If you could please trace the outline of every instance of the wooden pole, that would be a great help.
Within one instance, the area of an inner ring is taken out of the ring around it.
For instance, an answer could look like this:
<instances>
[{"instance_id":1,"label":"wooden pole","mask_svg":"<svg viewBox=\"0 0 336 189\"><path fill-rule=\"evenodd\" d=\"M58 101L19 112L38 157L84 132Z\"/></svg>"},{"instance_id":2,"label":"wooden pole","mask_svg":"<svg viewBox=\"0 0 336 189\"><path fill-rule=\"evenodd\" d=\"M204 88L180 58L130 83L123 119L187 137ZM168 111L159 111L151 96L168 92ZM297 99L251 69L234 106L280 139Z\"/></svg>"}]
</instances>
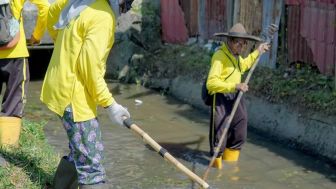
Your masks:
<instances>
[{"instance_id":1,"label":"wooden pole","mask_svg":"<svg viewBox=\"0 0 336 189\"><path fill-rule=\"evenodd\" d=\"M135 124L134 124L130 118L128 118L124 120L124 125L128 128L132 130L142 137L144 141L148 144L165 159L169 161L171 163L175 165L178 169L184 173L192 180L196 182L203 188L209 188L209 184L207 183L202 179L186 167L171 155L167 150L162 147L155 141L146 133Z\"/></svg>"}]
</instances>

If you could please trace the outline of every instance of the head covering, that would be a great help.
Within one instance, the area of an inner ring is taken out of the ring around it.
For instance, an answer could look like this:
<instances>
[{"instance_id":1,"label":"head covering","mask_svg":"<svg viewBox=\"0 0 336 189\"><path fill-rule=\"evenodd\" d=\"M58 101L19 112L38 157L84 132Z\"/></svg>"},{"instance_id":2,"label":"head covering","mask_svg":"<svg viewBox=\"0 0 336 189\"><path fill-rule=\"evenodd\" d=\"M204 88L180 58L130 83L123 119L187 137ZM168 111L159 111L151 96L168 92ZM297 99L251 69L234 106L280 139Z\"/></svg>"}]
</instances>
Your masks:
<instances>
[{"instance_id":1,"label":"head covering","mask_svg":"<svg viewBox=\"0 0 336 189\"><path fill-rule=\"evenodd\" d=\"M69 0L67 6L63 9L61 13L58 21L54 26L55 29L62 29L67 25L69 24L71 20L75 18L86 8L92 3L96 0ZM115 6L118 1L119 0L109 0L109 3L114 12L116 7L117 6Z\"/></svg>"},{"instance_id":2,"label":"head covering","mask_svg":"<svg viewBox=\"0 0 336 189\"><path fill-rule=\"evenodd\" d=\"M228 31L230 32L222 33L215 33L214 36L223 37L228 37L241 38L249 40L257 41L261 41L261 38L251 35L249 35L246 31L244 27L241 23L237 23Z\"/></svg>"},{"instance_id":3,"label":"head covering","mask_svg":"<svg viewBox=\"0 0 336 189\"><path fill-rule=\"evenodd\" d=\"M8 4L9 2L9 0L0 0L0 5L4 4Z\"/></svg>"},{"instance_id":4,"label":"head covering","mask_svg":"<svg viewBox=\"0 0 336 189\"><path fill-rule=\"evenodd\" d=\"M109 0L110 5L113 10L114 13L116 18L118 18L120 16L119 5L119 0Z\"/></svg>"}]
</instances>

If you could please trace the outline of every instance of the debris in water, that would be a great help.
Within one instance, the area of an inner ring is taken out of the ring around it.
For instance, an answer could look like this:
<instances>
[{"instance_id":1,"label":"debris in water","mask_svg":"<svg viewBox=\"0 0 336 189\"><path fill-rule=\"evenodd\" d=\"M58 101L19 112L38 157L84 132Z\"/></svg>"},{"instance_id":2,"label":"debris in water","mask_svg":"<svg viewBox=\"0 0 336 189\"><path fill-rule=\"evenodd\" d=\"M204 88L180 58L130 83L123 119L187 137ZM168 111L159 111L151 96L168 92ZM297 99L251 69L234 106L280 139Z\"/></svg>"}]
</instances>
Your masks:
<instances>
[{"instance_id":1,"label":"debris in water","mask_svg":"<svg viewBox=\"0 0 336 189\"><path fill-rule=\"evenodd\" d=\"M144 103L140 100L138 99L135 99L135 105L139 106L140 105Z\"/></svg>"}]
</instances>

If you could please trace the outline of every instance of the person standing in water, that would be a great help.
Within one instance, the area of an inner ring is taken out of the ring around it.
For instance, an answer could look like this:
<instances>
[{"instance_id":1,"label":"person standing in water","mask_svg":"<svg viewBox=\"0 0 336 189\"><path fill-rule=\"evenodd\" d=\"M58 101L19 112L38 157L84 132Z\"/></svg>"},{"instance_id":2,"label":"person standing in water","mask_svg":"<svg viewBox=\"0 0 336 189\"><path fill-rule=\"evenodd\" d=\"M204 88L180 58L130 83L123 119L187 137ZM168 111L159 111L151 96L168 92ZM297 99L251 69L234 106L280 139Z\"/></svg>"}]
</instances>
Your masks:
<instances>
[{"instance_id":1,"label":"person standing in water","mask_svg":"<svg viewBox=\"0 0 336 189\"><path fill-rule=\"evenodd\" d=\"M219 36L227 37L227 41L214 53L212 57L210 70L207 79L206 87L211 95L213 95L213 102L211 106L210 125L209 133L210 153L211 157L214 153L214 149L219 145L219 141L224 130L224 126L231 112L239 91L246 92L248 91L248 85L241 82L242 74L251 67L259 56L269 49L269 45L265 43L261 43L257 48L245 58L241 57L244 47L247 43L247 40L258 41L257 37L249 35L242 24L237 23L230 29L228 33L220 33ZM215 160L213 167L220 169L222 168L222 160L233 162L238 161L239 155L243 144L245 143L247 134L247 113L243 97L239 104L228 131L225 142L219 147L220 149L218 156Z\"/></svg>"},{"instance_id":2,"label":"person standing in water","mask_svg":"<svg viewBox=\"0 0 336 189\"><path fill-rule=\"evenodd\" d=\"M100 126L97 117L97 106L104 107L107 111L112 122L116 125L123 126L123 117L129 118L130 114L125 108L117 103L110 92L104 79L104 75L106 70L106 60L114 42L114 35L116 24L115 16L111 8L112 3L105 0L57 0L50 6L48 18L48 30L55 43L55 47L44 80L40 99L50 110L54 112L60 117L69 140L70 153L62 158L58 166L54 179L53 188L98 188L107 188L105 169L102 164L104 147L102 142Z\"/></svg>"}]
</instances>

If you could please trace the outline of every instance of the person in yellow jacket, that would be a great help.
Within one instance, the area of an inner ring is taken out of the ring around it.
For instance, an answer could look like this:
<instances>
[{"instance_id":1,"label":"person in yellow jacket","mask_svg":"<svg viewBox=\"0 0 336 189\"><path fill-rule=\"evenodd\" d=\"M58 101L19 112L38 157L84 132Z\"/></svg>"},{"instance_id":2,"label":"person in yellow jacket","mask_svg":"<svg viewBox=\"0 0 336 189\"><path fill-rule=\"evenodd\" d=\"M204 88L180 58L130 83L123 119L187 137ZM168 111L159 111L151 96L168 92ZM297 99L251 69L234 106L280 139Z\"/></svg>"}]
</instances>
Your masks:
<instances>
[{"instance_id":1,"label":"person in yellow jacket","mask_svg":"<svg viewBox=\"0 0 336 189\"><path fill-rule=\"evenodd\" d=\"M24 4L26 0L11 0L10 3L11 10L13 15L19 24L19 30L16 38L9 43L0 47L0 86L6 83L6 89L3 95L0 117L0 146L5 146L12 145L17 146L20 133L21 123L21 118L23 117L24 105L26 101L26 95L29 78L29 74L27 58L29 55L27 48L25 32L24 32L22 12ZM35 27L31 36L27 41L32 44L39 44L40 40L43 36L46 29L47 16L49 4L48 0L30 0L38 9L37 19ZM0 87L0 92L2 91L2 87Z\"/></svg>"},{"instance_id":2,"label":"person in yellow jacket","mask_svg":"<svg viewBox=\"0 0 336 189\"><path fill-rule=\"evenodd\" d=\"M269 45L265 43L261 43L256 50L251 53L245 58L241 57L243 47L247 44L247 40L258 41L258 38L247 34L243 24L237 23L226 33L219 34L219 36L227 37L227 40L214 54L211 61L211 67L207 79L206 86L210 94L214 96L213 103L211 107L210 126L209 132L210 154L214 155L214 148L218 147L218 143L224 130L224 126L230 114L239 91L247 92L249 86L241 81L242 74L250 68L254 64L256 59L263 53L269 49ZM226 161L238 161L240 151L243 144L246 140L247 128L247 114L245 106L244 99L241 99L228 131L225 142L220 147L219 154L214 163L213 166L220 169L222 168L222 159Z\"/></svg>"},{"instance_id":3,"label":"person in yellow jacket","mask_svg":"<svg viewBox=\"0 0 336 189\"><path fill-rule=\"evenodd\" d=\"M130 117L129 112L122 106L117 103L110 92L104 79L104 75L106 70L106 60L114 42L114 35L116 24L115 16L110 6L111 2L104 0L56 0L49 8L47 28L55 43L54 50L43 83L40 99L47 107L61 118L63 125L68 137L69 143L70 153L62 158L58 166L54 179L53 188L78 188L77 184L81 188L106 188L106 176L104 168L102 164L103 156L103 145L101 137L101 132L97 118L97 106L104 107L107 111L112 122L117 125L123 126L123 117Z\"/></svg>"}]
</instances>

